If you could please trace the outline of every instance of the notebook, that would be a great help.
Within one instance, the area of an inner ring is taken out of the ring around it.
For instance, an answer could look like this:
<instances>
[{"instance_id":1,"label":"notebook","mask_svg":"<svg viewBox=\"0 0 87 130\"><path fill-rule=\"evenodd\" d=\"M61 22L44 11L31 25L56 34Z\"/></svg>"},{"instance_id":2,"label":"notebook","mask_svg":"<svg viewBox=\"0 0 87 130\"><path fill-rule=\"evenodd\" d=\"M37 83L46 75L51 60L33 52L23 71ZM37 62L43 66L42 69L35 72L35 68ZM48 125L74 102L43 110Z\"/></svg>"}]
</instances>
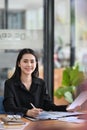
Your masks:
<instances>
[{"instance_id":1,"label":"notebook","mask_svg":"<svg viewBox=\"0 0 87 130\"><path fill-rule=\"evenodd\" d=\"M60 118L64 117L75 116L84 114L86 113L80 112L65 112L51 111L47 112L49 111L44 111L42 112L35 118L27 116L24 116L25 118L31 120L32 121L45 120L58 120Z\"/></svg>"}]
</instances>

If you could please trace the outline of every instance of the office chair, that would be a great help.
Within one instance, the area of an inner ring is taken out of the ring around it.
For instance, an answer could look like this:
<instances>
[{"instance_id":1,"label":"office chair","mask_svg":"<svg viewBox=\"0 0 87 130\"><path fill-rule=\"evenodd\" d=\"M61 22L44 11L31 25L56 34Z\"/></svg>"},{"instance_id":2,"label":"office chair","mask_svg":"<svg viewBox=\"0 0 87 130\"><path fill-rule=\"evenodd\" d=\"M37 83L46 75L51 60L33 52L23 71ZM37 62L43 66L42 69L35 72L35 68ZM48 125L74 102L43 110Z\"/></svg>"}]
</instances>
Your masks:
<instances>
[{"instance_id":1,"label":"office chair","mask_svg":"<svg viewBox=\"0 0 87 130\"><path fill-rule=\"evenodd\" d=\"M5 114L6 113L4 109L3 102L4 97L2 96L0 96L0 114Z\"/></svg>"}]
</instances>

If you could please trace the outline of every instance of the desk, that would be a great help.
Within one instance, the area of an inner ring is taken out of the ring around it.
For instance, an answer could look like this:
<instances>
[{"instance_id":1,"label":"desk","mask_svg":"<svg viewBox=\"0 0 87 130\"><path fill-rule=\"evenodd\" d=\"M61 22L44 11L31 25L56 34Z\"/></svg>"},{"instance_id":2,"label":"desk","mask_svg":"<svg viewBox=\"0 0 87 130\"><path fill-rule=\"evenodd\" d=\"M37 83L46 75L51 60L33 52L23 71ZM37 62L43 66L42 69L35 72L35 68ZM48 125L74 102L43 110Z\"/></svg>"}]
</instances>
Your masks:
<instances>
[{"instance_id":1,"label":"desk","mask_svg":"<svg viewBox=\"0 0 87 130\"><path fill-rule=\"evenodd\" d=\"M85 124L83 123L79 124L66 122L63 121L53 120L39 121L33 122L25 119L23 119L26 123L28 121L29 123L29 125L23 130L83 130L87 130L87 129L85 129Z\"/></svg>"},{"instance_id":2,"label":"desk","mask_svg":"<svg viewBox=\"0 0 87 130\"><path fill-rule=\"evenodd\" d=\"M71 123L62 121L54 120L39 121L31 121L24 118L22 119L26 122L30 122L29 123L23 130L87 130L85 126L85 124L81 123L82 124ZM0 115L0 119L2 116L6 116L4 115Z\"/></svg>"}]
</instances>

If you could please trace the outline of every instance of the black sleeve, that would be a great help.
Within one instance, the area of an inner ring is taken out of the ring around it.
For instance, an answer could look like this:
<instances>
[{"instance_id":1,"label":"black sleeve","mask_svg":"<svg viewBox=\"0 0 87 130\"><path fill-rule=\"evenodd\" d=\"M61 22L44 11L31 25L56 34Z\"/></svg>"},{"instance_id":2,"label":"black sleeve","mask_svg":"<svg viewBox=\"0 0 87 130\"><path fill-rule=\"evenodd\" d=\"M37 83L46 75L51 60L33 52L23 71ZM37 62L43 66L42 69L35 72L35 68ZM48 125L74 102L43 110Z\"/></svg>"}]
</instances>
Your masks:
<instances>
[{"instance_id":1,"label":"black sleeve","mask_svg":"<svg viewBox=\"0 0 87 130\"><path fill-rule=\"evenodd\" d=\"M44 94L44 105L43 109L49 111L49 110L56 111L66 111L66 109L67 105L61 105L59 106L54 104L50 97L46 88L45 84L44 82L43 92L44 90L43 94L44 92L43 96Z\"/></svg>"},{"instance_id":2,"label":"black sleeve","mask_svg":"<svg viewBox=\"0 0 87 130\"><path fill-rule=\"evenodd\" d=\"M26 113L28 109L21 106L19 100L18 101L17 96L14 88L14 84L11 82L7 81L5 82L4 93L4 99L3 104L6 112L11 112L15 114L20 113L21 114L25 114Z\"/></svg>"}]
</instances>

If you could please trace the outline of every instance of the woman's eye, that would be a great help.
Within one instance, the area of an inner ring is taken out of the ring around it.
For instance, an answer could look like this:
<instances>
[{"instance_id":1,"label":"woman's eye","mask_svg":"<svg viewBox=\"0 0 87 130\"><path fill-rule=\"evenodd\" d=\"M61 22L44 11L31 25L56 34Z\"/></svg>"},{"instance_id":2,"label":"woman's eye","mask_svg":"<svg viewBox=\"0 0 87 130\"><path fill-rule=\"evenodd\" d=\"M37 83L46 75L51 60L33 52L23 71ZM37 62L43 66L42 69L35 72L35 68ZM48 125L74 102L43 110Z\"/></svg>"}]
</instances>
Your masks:
<instances>
[{"instance_id":1,"label":"woman's eye","mask_svg":"<svg viewBox=\"0 0 87 130\"><path fill-rule=\"evenodd\" d=\"M35 63L34 59L33 61L32 59L31 63Z\"/></svg>"},{"instance_id":2,"label":"woman's eye","mask_svg":"<svg viewBox=\"0 0 87 130\"><path fill-rule=\"evenodd\" d=\"M33 60L29 61L25 60L22 62L27 63L32 63L32 64L36 62Z\"/></svg>"},{"instance_id":3,"label":"woman's eye","mask_svg":"<svg viewBox=\"0 0 87 130\"><path fill-rule=\"evenodd\" d=\"M29 61L24 60L24 63L27 63Z\"/></svg>"}]
</instances>

